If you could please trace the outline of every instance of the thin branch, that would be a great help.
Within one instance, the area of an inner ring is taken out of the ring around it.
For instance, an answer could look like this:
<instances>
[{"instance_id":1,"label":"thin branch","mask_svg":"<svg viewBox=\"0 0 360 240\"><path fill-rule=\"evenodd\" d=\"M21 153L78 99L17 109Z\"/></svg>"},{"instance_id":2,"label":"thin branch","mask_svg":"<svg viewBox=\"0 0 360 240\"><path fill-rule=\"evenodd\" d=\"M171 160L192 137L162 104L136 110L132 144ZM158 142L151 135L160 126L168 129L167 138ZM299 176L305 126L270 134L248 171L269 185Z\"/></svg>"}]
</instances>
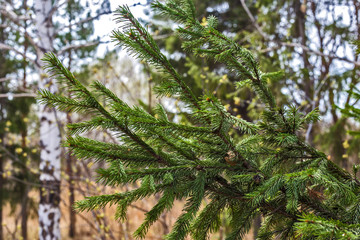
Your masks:
<instances>
[{"instance_id":1,"label":"thin branch","mask_svg":"<svg viewBox=\"0 0 360 240\"><path fill-rule=\"evenodd\" d=\"M13 98L26 97L30 97L34 98L37 97L37 94L31 93L6 93L4 94L0 94L0 98Z\"/></svg>"},{"instance_id":2,"label":"thin branch","mask_svg":"<svg viewBox=\"0 0 360 240\"><path fill-rule=\"evenodd\" d=\"M52 18L53 14L61 7L70 1L68 0L63 1L65 2L59 3L59 1L56 2L57 4L53 6L51 10L48 15L48 18Z\"/></svg>"},{"instance_id":3,"label":"thin branch","mask_svg":"<svg viewBox=\"0 0 360 240\"><path fill-rule=\"evenodd\" d=\"M98 41L94 41L96 42L90 42L82 44L77 44L69 45L65 46L56 53L59 55L61 55L67 51L70 50L81 48L93 46L97 45L101 42Z\"/></svg>"},{"instance_id":4,"label":"thin branch","mask_svg":"<svg viewBox=\"0 0 360 240\"><path fill-rule=\"evenodd\" d=\"M62 29L70 28L72 26L76 25L80 25L84 23L92 21L99 18L100 16L109 14L113 13L112 12L110 9L109 11L101 12L94 16L86 18L74 23L72 23L68 25L66 25L60 28L59 31L64 30Z\"/></svg>"},{"instance_id":5,"label":"thin branch","mask_svg":"<svg viewBox=\"0 0 360 240\"><path fill-rule=\"evenodd\" d=\"M27 165L23 163L17 156L12 153L5 147L1 145L0 146L0 150L1 150L0 152L2 152L12 159L12 161L13 161L22 166L28 170L30 171L30 168L26 166Z\"/></svg>"},{"instance_id":6,"label":"thin branch","mask_svg":"<svg viewBox=\"0 0 360 240\"><path fill-rule=\"evenodd\" d=\"M34 64L36 64L34 60L30 58L20 51L13 47L9 45L2 43L0 43L0 49L13 51L14 52L19 55L28 60Z\"/></svg>"},{"instance_id":7,"label":"thin branch","mask_svg":"<svg viewBox=\"0 0 360 240\"><path fill-rule=\"evenodd\" d=\"M332 59L336 59L350 63L355 65L356 66L360 66L360 62L351 60L345 57L341 57L334 55L328 55L316 50L311 49L308 47L304 45L298 43L280 42L282 41L273 40L267 35L263 32L261 28L256 21L256 20L246 5L245 0L240 0L241 3L245 11L252 22L256 29L265 40L270 41L282 46L289 47L298 47L307 52L312 53L319 56L326 57ZM268 51L272 49L273 48L268 48L263 51Z\"/></svg>"},{"instance_id":8,"label":"thin branch","mask_svg":"<svg viewBox=\"0 0 360 240\"><path fill-rule=\"evenodd\" d=\"M21 52L15 48L9 45L2 43L0 43L0 49L6 50L10 50L13 51L18 54L24 57L25 58L26 56Z\"/></svg>"},{"instance_id":9,"label":"thin branch","mask_svg":"<svg viewBox=\"0 0 360 240\"><path fill-rule=\"evenodd\" d=\"M265 34L257 23L256 19L254 17L247 6L245 2L245 0L240 0L241 4L243 7L248 16L254 25L257 30L264 39L269 39L269 37Z\"/></svg>"},{"instance_id":10,"label":"thin branch","mask_svg":"<svg viewBox=\"0 0 360 240\"><path fill-rule=\"evenodd\" d=\"M24 26L19 25L15 23L16 24L7 24L6 27L8 27L14 31L16 32L20 32L30 43L34 48L37 53L41 52L41 51L38 45L34 39L26 32L24 32L23 27ZM21 55L24 57L25 59L25 57L34 64L36 64L36 62L34 60L30 59L23 54ZM15 50L15 48L14 48L10 50ZM20 53L20 52L21 51L17 52ZM1 14L1 10L0 12ZM1 49L1 45L0 47Z\"/></svg>"},{"instance_id":11,"label":"thin branch","mask_svg":"<svg viewBox=\"0 0 360 240\"><path fill-rule=\"evenodd\" d=\"M31 18L26 16L20 16L14 12L11 8L12 8L10 4L4 1L1 1L0 9L0 13L12 22L19 26L22 26L22 23L20 22L27 20L31 20Z\"/></svg>"},{"instance_id":12,"label":"thin branch","mask_svg":"<svg viewBox=\"0 0 360 240\"><path fill-rule=\"evenodd\" d=\"M161 40L169 37L173 35L173 33L168 33L170 34L155 35L154 35L151 37L155 40Z\"/></svg>"},{"instance_id":13,"label":"thin branch","mask_svg":"<svg viewBox=\"0 0 360 240\"><path fill-rule=\"evenodd\" d=\"M41 50L38 44L37 45L37 41L35 41L26 31L24 34L26 39L27 39L34 48L37 54L38 54L42 51ZM34 62L35 65L36 63L36 61L32 61Z\"/></svg>"},{"instance_id":14,"label":"thin branch","mask_svg":"<svg viewBox=\"0 0 360 240\"><path fill-rule=\"evenodd\" d=\"M11 78L7 77L3 77L5 78L0 78L0 82L5 82L11 80Z\"/></svg>"},{"instance_id":15,"label":"thin branch","mask_svg":"<svg viewBox=\"0 0 360 240\"><path fill-rule=\"evenodd\" d=\"M341 57L334 55L328 55L316 50L311 49L308 47L298 43L294 43L280 42L274 41L277 43L283 46L292 47L298 47L303 49L303 50L316 55L329 58L332 59L336 59L350 63L355 65L356 66L360 66L360 62L351 60L345 57Z\"/></svg>"}]
</instances>

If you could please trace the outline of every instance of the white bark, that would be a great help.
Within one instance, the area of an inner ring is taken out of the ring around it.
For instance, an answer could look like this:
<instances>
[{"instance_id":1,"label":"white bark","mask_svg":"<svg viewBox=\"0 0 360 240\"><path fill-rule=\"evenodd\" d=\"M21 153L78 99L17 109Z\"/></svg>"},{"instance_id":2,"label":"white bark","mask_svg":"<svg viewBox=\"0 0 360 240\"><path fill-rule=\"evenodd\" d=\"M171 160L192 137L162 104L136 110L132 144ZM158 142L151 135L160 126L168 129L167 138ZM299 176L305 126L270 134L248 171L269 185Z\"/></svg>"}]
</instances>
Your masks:
<instances>
[{"instance_id":1,"label":"white bark","mask_svg":"<svg viewBox=\"0 0 360 240\"><path fill-rule=\"evenodd\" d=\"M40 188L39 221L39 240L47 240L60 239L60 230L59 226L60 216L60 211L59 207L60 199L60 156L61 150L60 146L61 138L55 110L43 105L39 106L41 159L40 160L40 182L42 187ZM55 52L54 45L55 30L52 22L53 14L62 6L64 6L69 0L34 0L35 19L31 16L20 16L6 0L0 0L0 15L4 16L8 21L0 27L8 27L15 32L18 31L26 38L35 50L35 54L29 52L25 53L15 45L9 45L4 43L0 43L0 49L5 49L10 51L31 61L34 65L39 75L39 88L44 88L53 93L57 92L57 85L50 79L42 68L44 64L41 60L45 53L51 51ZM69 45L58 51L63 54L67 50L94 45L95 41L89 43L74 45ZM24 20L31 21L31 24L35 24L35 34L27 32L24 22ZM23 93L19 94L6 94L0 95L0 98L5 97L15 97L32 96L28 93ZM102 11L95 16L79 21L78 24L91 21L97 17L104 14L111 13ZM0 81L7 81L7 79L0 79ZM63 28L57 29L60 32ZM35 55L36 59L32 59Z\"/></svg>"},{"instance_id":2,"label":"white bark","mask_svg":"<svg viewBox=\"0 0 360 240\"><path fill-rule=\"evenodd\" d=\"M39 215L39 240L55 240L60 239L60 210L59 206L60 200L60 158L61 150L60 146L61 138L56 116L55 110L44 105L41 105L39 114L40 122L40 144L41 148L40 171L40 183L43 186L40 191L40 202L38 211ZM52 0L34 0L35 7L37 36L38 37L37 62L38 70L40 78L39 83L39 88L45 88L53 93L57 92L57 85L49 79L42 68L43 64L41 60L45 52L53 51L54 27L52 21Z\"/></svg>"}]
</instances>

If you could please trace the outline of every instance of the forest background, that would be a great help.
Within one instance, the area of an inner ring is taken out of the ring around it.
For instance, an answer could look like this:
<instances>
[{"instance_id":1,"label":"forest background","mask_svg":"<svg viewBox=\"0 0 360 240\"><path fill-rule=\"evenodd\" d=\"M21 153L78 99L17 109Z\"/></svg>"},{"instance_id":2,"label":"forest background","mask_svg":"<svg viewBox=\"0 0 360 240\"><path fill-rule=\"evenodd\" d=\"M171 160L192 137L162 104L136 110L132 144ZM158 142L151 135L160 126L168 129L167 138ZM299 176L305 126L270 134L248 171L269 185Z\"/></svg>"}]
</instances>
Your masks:
<instances>
[{"instance_id":1,"label":"forest background","mask_svg":"<svg viewBox=\"0 0 360 240\"><path fill-rule=\"evenodd\" d=\"M157 201L156 197L132 205L126 223L114 222L112 209L96 209L87 214L74 212L71 206L74 202L87 196L127 190L135 187L139 183L129 184L123 189L114 189L97 184L95 171L102 164L77 159L60 146L60 140L67 137L65 125L87 117L57 111L56 118L45 122L46 111L36 103L35 98L38 88L55 86L42 69L41 57L45 52L54 51L85 85L95 80L100 81L131 105L138 105L149 111L158 102L164 104L172 121L187 123L186 113L175 115L175 110L182 111L182 103L168 97L157 99L151 91L151 86L162 77L145 62L137 62L119 50L108 50L105 46L110 44L106 38L96 34L96 20L102 16L111 16L111 3L107 1L80 1L72 0L56 1L0 0L0 188L1 224L0 239L36 239L41 218L41 204L50 204L42 201L48 183L41 178L46 165L41 159L42 154L54 155L54 162L49 163L59 168L59 182L55 183L55 197L46 199L52 201L60 199L58 209L61 216L59 228L63 239L132 239L131 233L140 225L144 215ZM280 103L294 103L304 114L318 108L323 120L317 124L309 124L302 134L307 142L325 152L329 158L347 170L359 162L359 138L352 133L360 127L337 108L352 103L349 92L358 84L360 62L355 53L354 40L360 40L360 3L355 0L331 1L292 0L270 1L266 0L252 1L195 1L199 20L205 25L207 16L213 15L219 18L219 30L232 37L255 54L263 70L271 72L284 70L284 77L268 83ZM249 121L256 121L263 108L254 92L235 89L234 83L237 79L221 65L204 59L186 56L181 50L181 41L174 31L176 24L160 15L149 11L151 1L135 2L127 3L133 11L144 12L142 23L153 33L155 39L184 79L197 95L212 93L221 100L231 114ZM161 216L161 220L150 229L146 239L162 239L163 235L169 232L176 218L180 214L183 203L179 201L174 209ZM110 131L92 137L99 140L117 143L116 139ZM212 238L224 239L228 231L226 213L220 231ZM248 238L252 240L262 219L258 218L253 224L253 229ZM45 142L54 141L54 153L40 145ZM233 132L235 137L241 138L241 132ZM49 130L56 134L45 134ZM52 234L48 228L46 234Z\"/></svg>"}]
</instances>

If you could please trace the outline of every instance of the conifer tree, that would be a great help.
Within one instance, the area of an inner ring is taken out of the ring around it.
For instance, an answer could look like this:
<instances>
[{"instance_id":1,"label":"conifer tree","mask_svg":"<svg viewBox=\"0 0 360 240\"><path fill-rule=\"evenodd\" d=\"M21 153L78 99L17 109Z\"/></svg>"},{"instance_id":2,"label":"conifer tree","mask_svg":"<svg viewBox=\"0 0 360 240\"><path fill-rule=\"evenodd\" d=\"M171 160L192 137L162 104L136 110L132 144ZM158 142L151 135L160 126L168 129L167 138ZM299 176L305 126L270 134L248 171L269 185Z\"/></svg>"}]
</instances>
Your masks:
<instances>
[{"instance_id":1,"label":"conifer tree","mask_svg":"<svg viewBox=\"0 0 360 240\"><path fill-rule=\"evenodd\" d=\"M164 211L171 209L175 200L186 200L183 210L166 239L184 239L189 235L194 239L205 239L221 225L220 216L222 212L228 211L232 230L227 239L240 239L250 229L253 218L261 214L264 218L257 239L358 239L360 235L360 203L358 198L360 183L355 174L345 171L329 160L326 155L306 143L301 133L305 125L318 121L319 115L316 109L305 115L300 113L292 106L279 106L267 84L269 80L281 77L281 72L262 73L257 61L249 51L224 34L216 30L217 19L210 15L204 25L195 16L195 9L191 0L170 0L165 4L154 2L153 7L178 22L178 33L184 39L183 48L196 56L208 58L223 64L238 77L237 87L250 86L262 101L264 108L261 117L255 124L229 114L219 100L210 93L197 98L155 43L148 31L135 19L127 6L119 7L116 13L116 20L122 27L118 30L113 31L113 40L134 56L151 64L167 76L154 90L159 96L172 96L182 101L190 113L194 124L179 124L169 121L162 105L156 105L153 116L140 107L130 107L99 82L94 82L88 90L76 78L51 52L45 56L46 68L70 93L70 97L52 93L45 89L40 91L41 101L60 110L93 113L90 120L67 125L72 135L66 142L67 147L79 158L107 162L106 168L98 169L99 181L106 185L116 187L120 185L137 181L142 183L139 188L127 192L89 197L74 206L80 211L90 210L108 205L117 205L115 216L117 220L125 220L127 207L135 201L160 193L161 197L156 205L147 213L144 221L134 234L138 238L145 238L148 229ZM94 131L99 128L110 130L121 140L121 145L97 141L80 136L83 132ZM244 134L243 138L235 143L229 132L233 127ZM106 108L100 103L99 98L106 98ZM203 198L210 200L202 209Z\"/></svg>"}]
</instances>

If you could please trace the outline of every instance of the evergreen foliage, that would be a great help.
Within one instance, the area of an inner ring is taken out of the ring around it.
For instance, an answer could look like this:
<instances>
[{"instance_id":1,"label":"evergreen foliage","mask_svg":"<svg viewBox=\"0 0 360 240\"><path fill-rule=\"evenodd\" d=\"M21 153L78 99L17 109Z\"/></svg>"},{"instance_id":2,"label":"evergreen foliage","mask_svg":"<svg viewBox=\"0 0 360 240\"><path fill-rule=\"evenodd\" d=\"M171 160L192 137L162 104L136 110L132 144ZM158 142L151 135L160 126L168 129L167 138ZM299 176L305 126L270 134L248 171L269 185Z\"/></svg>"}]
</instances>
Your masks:
<instances>
[{"instance_id":1,"label":"evergreen foliage","mask_svg":"<svg viewBox=\"0 0 360 240\"><path fill-rule=\"evenodd\" d=\"M217 19L210 16L204 24L195 18L195 9L191 0L170 0L165 4L156 1L152 6L179 23L178 34L185 40L183 48L197 56L208 58L223 64L239 78L238 87L250 86L265 105L261 118L255 124L235 117L228 113L220 101L210 94L197 98L155 43L148 31L137 21L126 6L117 8L116 15L121 28L113 32L113 40L134 56L150 63L167 76L154 89L159 96L172 96L180 99L191 113L194 125L170 122L162 105L155 106L153 116L140 107L130 107L99 82L94 82L88 90L75 77L51 52L43 59L47 64L46 68L69 92L71 96L55 95L46 90L40 90L41 101L62 110L93 114L91 120L68 125L72 135L65 144L77 157L108 162L107 167L98 170L99 180L106 185L116 187L123 184L141 181L141 187L127 192L91 197L77 203L75 207L80 211L89 210L110 205L116 205L116 219L125 220L127 207L135 201L160 193L161 197L158 202L147 214L143 223L134 234L136 238L145 238L147 230L160 216L162 212L171 209L175 200L187 200L183 210L166 239L183 240L190 234L193 239L206 239L210 233L217 231L221 225L220 216L227 209L230 219L231 230L226 239L241 239L251 226L252 219L260 214L265 217L258 235L258 239L355 239L360 238L359 207L359 197L360 183L354 174L349 173L327 159L326 155L306 143L301 135L302 129L308 124L318 121L319 117L317 109L305 115L292 106L279 106L267 84L267 79L279 78L282 73L263 73L256 60L250 52L216 29ZM79 134L101 128L114 132L121 141L121 145L107 143L85 138ZM238 143L228 134L231 128L239 129L245 136ZM209 203L202 209L203 198L208 198ZM106 97L105 106L97 99Z\"/></svg>"}]
</instances>

